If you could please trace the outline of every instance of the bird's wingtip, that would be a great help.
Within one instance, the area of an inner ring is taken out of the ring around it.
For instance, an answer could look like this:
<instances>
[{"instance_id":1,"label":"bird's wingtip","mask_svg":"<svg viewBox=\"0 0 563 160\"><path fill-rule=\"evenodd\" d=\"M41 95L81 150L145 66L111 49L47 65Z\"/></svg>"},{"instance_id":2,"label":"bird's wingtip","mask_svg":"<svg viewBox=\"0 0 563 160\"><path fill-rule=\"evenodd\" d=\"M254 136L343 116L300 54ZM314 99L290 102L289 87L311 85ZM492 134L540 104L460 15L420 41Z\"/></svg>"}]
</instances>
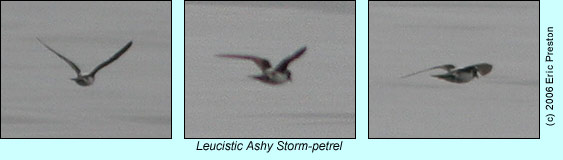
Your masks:
<instances>
[{"instance_id":1,"label":"bird's wingtip","mask_svg":"<svg viewBox=\"0 0 563 160\"><path fill-rule=\"evenodd\" d=\"M241 58L239 56L230 54L217 54L214 56L218 57L229 58Z\"/></svg>"},{"instance_id":2,"label":"bird's wingtip","mask_svg":"<svg viewBox=\"0 0 563 160\"><path fill-rule=\"evenodd\" d=\"M307 50L307 46L303 46L296 51L297 52L303 52Z\"/></svg>"}]
</instances>

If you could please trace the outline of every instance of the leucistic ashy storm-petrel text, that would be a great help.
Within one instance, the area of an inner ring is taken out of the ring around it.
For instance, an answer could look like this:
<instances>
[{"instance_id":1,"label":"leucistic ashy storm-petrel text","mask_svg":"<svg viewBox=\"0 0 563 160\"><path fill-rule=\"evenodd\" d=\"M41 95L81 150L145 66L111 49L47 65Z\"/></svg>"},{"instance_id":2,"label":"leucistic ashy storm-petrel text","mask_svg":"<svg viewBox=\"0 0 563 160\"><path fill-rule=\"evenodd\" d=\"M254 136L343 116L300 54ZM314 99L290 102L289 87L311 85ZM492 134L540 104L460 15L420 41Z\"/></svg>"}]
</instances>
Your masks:
<instances>
[{"instance_id":1,"label":"leucistic ashy storm-petrel text","mask_svg":"<svg viewBox=\"0 0 563 160\"><path fill-rule=\"evenodd\" d=\"M38 38L36 39L49 50L55 54L60 58L63 60L76 72L77 76L76 78L72 78L71 80L75 81L78 85L83 86L88 86L94 83L94 77L97 72L119 58L122 55L131 47L132 43L132 41L128 42L127 44L111 57L107 60L97 66L89 73L82 73L78 66L70 60L65 57L47 45Z\"/></svg>"},{"instance_id":2,"label":"leucistic ashy storm-petrel text","mask_svg":"<svg viewBox=\"0 0 563 160\"><path fill-rule=\"evenodd\" d=\"M262 82L273 85L281 84L291 80L291 72L287 69L289 64L304 54L307 48L303 47L299 49L295 53L288 57L282 60L275 68L271 68L270 62L266 59L254 56L244 55L224 54L216 55L220 57L232 58L252 60L257 66L261 69L262 73L261 75L257 75L249 76Z\"/></svg>"},{"instance_id":3,"label":"leucistic ashy storm-petrel text","mask_svg":"<svg viewBox=\"0 0 563 160\"><path fill-rule=\"evenodd\" d=\"M443 69L447 71L447 73L443 74L435 75L431 75L434 77L455 83L465 83L470 81L475 78L479 78L479 74L482 76L486 75L491 72L493 66L487 63L481 63L479 64L472 65L464 68L453 70L455 67L454 65L448 64L434 67L420 71L401 77L402 78L404 78L412 76L416 74L424 72L435 69Z\"/></svg>"}]
</instances>

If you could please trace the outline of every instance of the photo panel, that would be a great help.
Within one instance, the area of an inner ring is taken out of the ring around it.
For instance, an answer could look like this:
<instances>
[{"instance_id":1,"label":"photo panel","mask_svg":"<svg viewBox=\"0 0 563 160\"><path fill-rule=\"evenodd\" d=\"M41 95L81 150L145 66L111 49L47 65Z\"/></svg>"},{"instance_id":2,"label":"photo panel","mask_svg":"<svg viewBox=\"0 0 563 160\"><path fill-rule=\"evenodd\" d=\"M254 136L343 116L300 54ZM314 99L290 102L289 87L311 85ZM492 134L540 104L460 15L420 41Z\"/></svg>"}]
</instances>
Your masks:
<instances>
[{"instance_id":1,"label":"photo panel","mask_svg":"<svg viewBox=\"0 0 563 160\"><path fill-rule=\"evenodd\" d=\"M31 2L3 1L1 7L2 36L1 41L1 138L12 139L92 139L114 139L147 138L170 139L172 134L171 63L171 27L171 1L139 2Z\"/></svg>"},{"instance_id":2,"label":"photo panel","mask_svg":"<svg viewBox=\"0 0 563 160\"><path fill-rule=\"evenodd\" d=\"M539 138L539 63L538 59L539 43L539 2L391 2L369 1L369 138Z\"/></svg>"},{"instance_id":3,"label":"photo panel","mask_svg":"<svg viewBox=\"0 0 563 160\"><path fill-rule=\"evenodd\" d=\"M185 9L185 139L226 138L355 138L355 1L321 2L290 2L286 1L274 2L198 2L186 1Z\"/></svg>"}]
</instances>

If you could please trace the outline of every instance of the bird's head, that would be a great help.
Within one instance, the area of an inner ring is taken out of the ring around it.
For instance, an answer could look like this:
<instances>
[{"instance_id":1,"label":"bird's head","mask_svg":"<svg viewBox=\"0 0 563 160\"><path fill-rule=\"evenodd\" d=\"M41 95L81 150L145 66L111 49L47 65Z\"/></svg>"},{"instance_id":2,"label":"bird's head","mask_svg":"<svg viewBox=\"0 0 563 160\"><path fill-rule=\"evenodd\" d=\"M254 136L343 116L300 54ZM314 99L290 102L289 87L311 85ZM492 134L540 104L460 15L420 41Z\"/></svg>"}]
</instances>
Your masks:
<instances>
[{"instance_id":1,"label":"bird's head","mask_svg":"<svg viewBox=\"0 0 563 160\"><path fill-rule=\"evenodd\" d=\"M289 81L292 81L291 74L292 73L288 70L286 70L287 77Z\"/></svg>"},{"instance_id":2,"label":"bird's head","mask_svg":"<svg viewBox=\"0 0 563 160\"><path fill-rule=\"evenodd\" d=\"M476 68L472 68L471 71L473 75L473 77L479 78L478 69Z\"/></svg>"}]
</instances>

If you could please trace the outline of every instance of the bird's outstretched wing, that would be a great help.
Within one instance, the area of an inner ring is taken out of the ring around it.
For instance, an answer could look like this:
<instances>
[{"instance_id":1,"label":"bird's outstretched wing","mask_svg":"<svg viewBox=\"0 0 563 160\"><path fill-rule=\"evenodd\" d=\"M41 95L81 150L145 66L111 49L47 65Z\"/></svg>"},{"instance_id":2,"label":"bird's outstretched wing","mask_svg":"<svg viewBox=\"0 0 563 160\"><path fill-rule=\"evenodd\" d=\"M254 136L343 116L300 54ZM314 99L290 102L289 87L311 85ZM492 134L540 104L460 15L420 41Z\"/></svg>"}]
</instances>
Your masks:
<instances>
[{"instance_id":1,"label":"bird's outstretched wing","mask_svg":"<svg viewBox=\"0 0 563 160\"><path fill-rule=\"evenodd\" d=\"M305 53L306 49L307 49L306 46L305 46L295 51L295 53L288 57L282 60L276 67L276 71L278 71L282 72L286 70L289 64L290 63L294 60L298 58Z\"/></svg>"},{"instance_id":2,"label":"bird's outstretched wing","mask_svg":"<svg viewBox=\"0 0 563 160\"><path fill-rule=\"evenodd\" d=\"M468 66L465 68L472 67L477 68L477 70L481 76L487 75L487 74L491 72L492 68L492 65L487 63L479 63L481 64L470 65L472 66Z\"/></svg>"},{"instance_id":3,"label":"bird's outstretched wing","mask_svg":"<svg viewBox=\"0 0 563 160\"><path fill-rule=\"evenodd\" d=\"M47 45L38 38L36 37L37 40L44 46L49 50L54 53L60 58L64 60L67 64L69 64L71 68L75 71L77 75L80 75L81 72L79 68L71 61Z\"/></svg>"},{"instance_id":4,"label":"bird's outstretched wing","mask_svg":"<svg viewBox=\"0 0 563 160\"><path fill-rule=\"evenodd\" d=\"M271 66L268 60L266 60L266 59L254 56L244 55L225 54L224 54L220 54L215 56L222 57L231 58L244 59L251 60L263 71L271 67Z\"/></svg>"},{"instance_id":5,"label":"bird's outstretched wing","mask_svg":"<svg viewBox=\"0 0 563 160\"><path fill-rule=\"evenodd\" d=\"M89 75L94 76L98 71L111 63L116 60L122 55L131 47L132 43L132 41L130 41L121 49L111 57L107 60L97 66L96 67Z\"/></svg>"},{"instance_id":6,"label":"bird's outstretched wing","mask_svg":"<svg viewBox=\"0 0 563 160\"><path fill-rule=\"evenodd\" d=\"M453 69L455 68L455 66L451 64L445 64L447 65L442 65L433 67L423 70L413 73L400 77L402 78L406 78L423 72L429 71L435 69L443 69L449 72Z\"/></svg>"}]
</instances>

